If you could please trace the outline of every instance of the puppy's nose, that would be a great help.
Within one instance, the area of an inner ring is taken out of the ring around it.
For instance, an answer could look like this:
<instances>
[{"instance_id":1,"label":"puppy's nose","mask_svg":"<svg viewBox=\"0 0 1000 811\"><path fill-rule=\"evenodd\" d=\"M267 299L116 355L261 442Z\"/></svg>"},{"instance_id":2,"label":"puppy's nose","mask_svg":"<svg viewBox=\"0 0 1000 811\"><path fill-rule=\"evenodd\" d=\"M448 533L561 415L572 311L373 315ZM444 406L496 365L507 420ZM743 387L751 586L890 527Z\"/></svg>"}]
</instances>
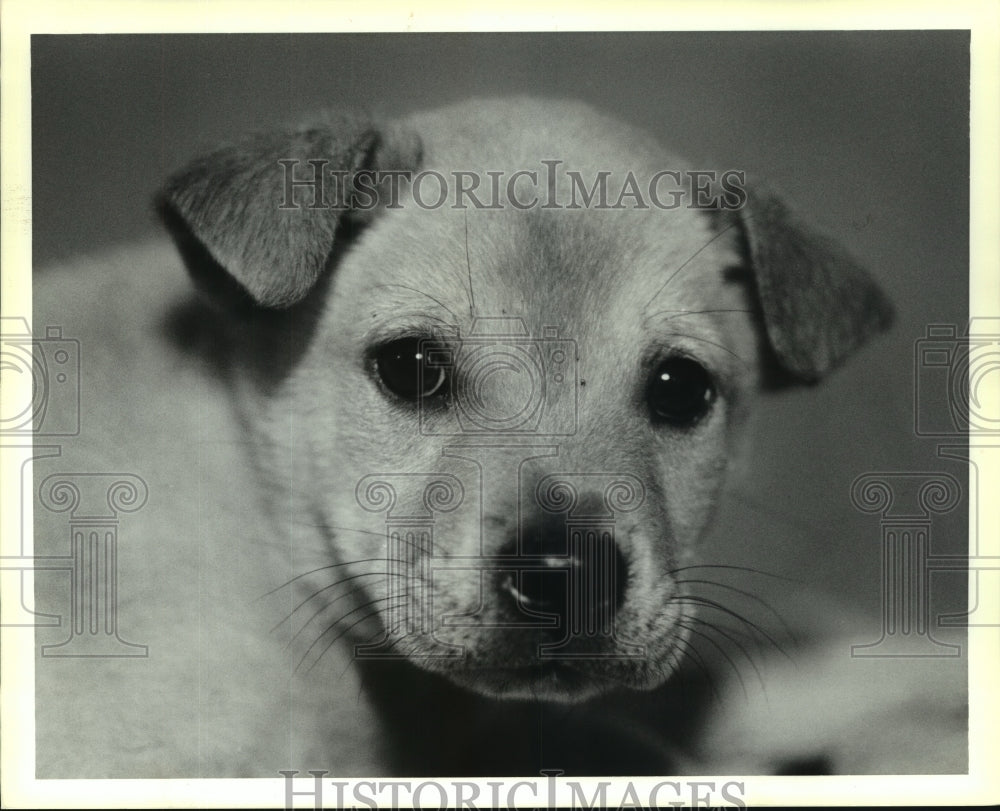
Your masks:
<instances>
[{"instance_id":1,"label":"puppy's nose","mask_svg":"<svg viewBox=\"0 0 1000 811\"><path fill-rule=\"evenodd\" d=\"M512 560L512 571L500 582L503 592L526 611L557 615L560 621L559 627L573 635L609 633L616 612L624 600L627 578L626 562L611 533L606 529L569 525L559 516L546 516L523 527L519 558ZM517 538L512 538L504 549L504 554L517 555Z\"/></svg>"}]
</instances>

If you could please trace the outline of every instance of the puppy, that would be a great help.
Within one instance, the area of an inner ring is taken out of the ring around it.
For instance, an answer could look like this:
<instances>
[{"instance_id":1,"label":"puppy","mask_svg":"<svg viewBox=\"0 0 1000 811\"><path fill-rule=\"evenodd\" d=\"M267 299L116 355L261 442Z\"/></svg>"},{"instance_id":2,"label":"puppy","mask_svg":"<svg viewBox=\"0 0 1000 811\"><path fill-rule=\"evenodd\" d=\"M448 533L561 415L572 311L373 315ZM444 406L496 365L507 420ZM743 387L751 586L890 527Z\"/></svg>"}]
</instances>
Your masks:
<instances>
[{"instance_id":1,"label":"puppy","mask_svg":"<svg viewBox=\"0 0 1000 811\"><path fill-rule=\"evenodd\" d=\"M731 175L722 187L706 186L651 138L577 103L519 99L465 103L385 125L353 114L328 114L297 128L240 140L190 164L167 181L157 205L177 249L161 241L37 275L35 324L59 324L81 346L81 429L56 458L35 461L37 481L64 470L135 474L149 492L145 506L120 517L114 637L131 646L119 656L60 657L57 630L38 630L37 755L40 776L276 776L279 769L329 768L338 774L534 774L547 767L592 774L696 772L714 759L696 751L723 636L698 646L713 626L698 614L714 608L691 592L698 540L706 532L760 389L817 382L891 322L891 307L872 279L835 245L798 222L778 198ZM63 555L66 517L38 495L35 554ZM68 574L38 573L38 605L53 614L68 614ZM183 269L201 291L191 296Z\"/></svg>"}]
</instances>

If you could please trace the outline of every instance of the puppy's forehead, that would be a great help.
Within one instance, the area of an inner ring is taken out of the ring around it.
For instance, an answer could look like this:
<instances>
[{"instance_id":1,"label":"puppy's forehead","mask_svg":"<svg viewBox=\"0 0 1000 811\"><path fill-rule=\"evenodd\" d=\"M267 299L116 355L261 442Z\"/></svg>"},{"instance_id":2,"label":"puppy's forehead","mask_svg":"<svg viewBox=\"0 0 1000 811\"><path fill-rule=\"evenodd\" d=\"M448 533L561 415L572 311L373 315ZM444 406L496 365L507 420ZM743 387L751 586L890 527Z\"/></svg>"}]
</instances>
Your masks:
<instances>
[{"instance_id":1,"label":"puppy's forehead","mask_svg":"<svg viewBox=\"0 0 1000 811\"><path fill-rule=\"evenodd\" d=\"M341 283L352 289L346 300L367 302L376 320L392 321L425 313L465 329L473 316L518 316L535 328L550 325L592 334L596 319L616 320L616 335L631 329L645 332L649 320L664 312L745 306L741 289L727 278L740 261L734 232L719 231L704 212L685 209L673 211L647 210L439 210L427 211L411 206L388 214L365 238L369 249L358 253L358 262L344 264Z\"/></svg>"},{"instance_id":2,"label":"puppy's forehead","mask_svg":"<svg viewBox=\"0 0 1000 811\"><path fill-rule=\"evenodd\" d=\"M721 236L706 211L691 209L688 198L669 208L651 204L647 187L658 172L684 173L688 167L645 134L575 103L516 100L491 106L472 116L467 107L415 116L406 123L423 141L421 198L435 200L444 182L449 196L442 206L416 205L411 189L404 190L403 209L387 212L367 237L378 262L364 268L356 283L368 288L368 297L416 309L442 304L454 315L516 315L530 321L571 327L573 319L586 315L591 332L595 315L633 321L657 309L711 307L725 294L725 270L738 262L733 233ZM646 208L633 207L635 200L626 196L623 208L612 207L629 175L634 177ZM608 191L604 204L583 202L582 188L589 189L604 175ZM456 208L455 187L476 177L478 205L467 195ZM516 177L514 195L521 201L539 198L524 211L510 204L508 182ZM493 204L496 189L504 201L498 210ZM661 199L671 182L659 185Z\"/></svg>"}]
</instances>

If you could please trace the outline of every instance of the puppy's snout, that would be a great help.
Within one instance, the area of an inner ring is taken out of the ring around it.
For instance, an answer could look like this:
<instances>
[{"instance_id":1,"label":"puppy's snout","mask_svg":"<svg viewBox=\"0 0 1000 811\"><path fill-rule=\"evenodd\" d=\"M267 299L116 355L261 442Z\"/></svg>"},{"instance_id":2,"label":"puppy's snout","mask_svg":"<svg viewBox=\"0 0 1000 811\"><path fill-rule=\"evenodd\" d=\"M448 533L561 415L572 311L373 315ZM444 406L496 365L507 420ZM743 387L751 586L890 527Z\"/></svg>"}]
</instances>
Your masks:
<instances>
[{"instance_id":1,"label":"puppy's snout","mask_svg":"<svg viewBox=\"0 0 1000 811\"><path fill-rule=\"evenodd\" d=\"M502 592L520 609L531 613L554 614L560 621L558 627L572 635L590 635L607 633L618 610L624 601L628 573L626 561L611 533L601 529L570 525L557 516L546 516L523 527L519 551L516 538L511 538L503 554L518 555L516 570L508 573L501 581Z\"/></svg>"}]
</instances>

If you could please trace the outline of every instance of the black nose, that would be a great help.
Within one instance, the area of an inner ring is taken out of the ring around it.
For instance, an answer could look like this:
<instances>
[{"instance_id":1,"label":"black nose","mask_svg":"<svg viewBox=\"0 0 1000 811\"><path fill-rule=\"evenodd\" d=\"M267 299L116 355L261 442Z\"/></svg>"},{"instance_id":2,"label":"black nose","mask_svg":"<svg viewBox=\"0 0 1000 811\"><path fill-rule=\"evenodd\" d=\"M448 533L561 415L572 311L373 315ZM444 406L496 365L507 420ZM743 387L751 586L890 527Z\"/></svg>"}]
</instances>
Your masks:
<instances>
[{"instance_id":1,"label":"black nose","mask_svg":"<svg viewBox=\"0 0 1000 811\"><path fill-rule=\"evenodd\" d=\"M502 591L525 612L555 615L560 619L559 628L573 635L611 634L614 616L624 600L627 580L626 562L614 538L613 527L566 522L562 516L548 515L522 528L520 556L511 562L512 566L501 582ZM510 541L504 551L508 555L518 555L517 538Z\"/></svg>"}]
</instances>

